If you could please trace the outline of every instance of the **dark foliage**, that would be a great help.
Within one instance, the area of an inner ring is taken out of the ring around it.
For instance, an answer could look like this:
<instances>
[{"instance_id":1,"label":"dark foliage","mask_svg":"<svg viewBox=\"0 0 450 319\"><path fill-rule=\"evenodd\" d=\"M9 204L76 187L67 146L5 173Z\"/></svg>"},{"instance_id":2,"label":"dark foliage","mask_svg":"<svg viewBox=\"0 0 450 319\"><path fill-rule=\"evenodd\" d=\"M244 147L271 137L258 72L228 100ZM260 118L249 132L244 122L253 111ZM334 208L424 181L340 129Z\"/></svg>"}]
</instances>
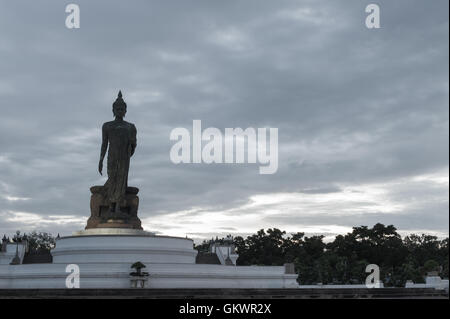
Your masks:
<instances>
[{"instance_id":1,"label":"dark foliage","mask_svg":"<svg viewBox=\"0 0 450 319\"><path fill-rule=\"evenodd\" d=\"M13 235L12 242L21 242L25 240L28 242L28 254L42 254L49 253L51 249L55 247L56 240L57 239L50 234L45 232L38 232L34 231L30 233L25 233L21 234L18 230L14 236Z\"/></svg>"},{"instance_id":2,"label":"dark foliage","mask_svg":"<svg viewBox=\"0 0 450 319\"><path fill-rule=\"evenodd\" d=\"M293 261L299 274L299 283L304 284L350 284L363 283L368 275L365 271L367 264L375 264L380 267L381 279L386 286L404 286L407 280L412 280L417 283L424 282L424 277L428 271L437 271L441 277L448 278L448 261L449 255L448 238L439 241L436 236L424 235L410 235L402 239L393 225L386 226L378 223L371 228L366 226L354 227L352 232L345 235L339 235L331 242L325 243L322 236L305 237L303 233L296 233L286 237L286 232L276 229L261 230L245 239L241 237L234 237L234 243L239 257L237 261L237 265L282 265ZM196 247L200 250L207 250L207 241Z\"/></svg>"}]
</instances>

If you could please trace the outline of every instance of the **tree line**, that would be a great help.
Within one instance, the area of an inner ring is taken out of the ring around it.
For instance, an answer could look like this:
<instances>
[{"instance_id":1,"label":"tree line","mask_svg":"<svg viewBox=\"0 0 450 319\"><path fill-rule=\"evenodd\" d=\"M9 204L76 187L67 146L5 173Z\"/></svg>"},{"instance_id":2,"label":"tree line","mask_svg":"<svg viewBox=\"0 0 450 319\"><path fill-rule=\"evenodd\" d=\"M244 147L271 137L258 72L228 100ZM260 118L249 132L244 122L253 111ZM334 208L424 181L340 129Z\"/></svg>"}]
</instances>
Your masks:
<instances>
[{"instance_id":1,"label":"tree line","mask_svg":"<svg viewBox=\"0 0 450 319\"><path fill-rule=\"evenodd\" d=\"M324 242L324 236L315 236L307 237L304 233L299 232L286 236L286 232L275 228L266 230L262 229L255 234L244 238L239 236L232 239L239 257L236 265L272 265L277 266L286 263L294 263L296 271L299 275L298 281L302 284L357 284L364 283L367 276L365 269L368 264L377 264L380 268L380 278L386 286L392 286L403 287L408 279L422 284L427 273L436 271L442 278L448 278L449 260L449 238L440 240L435 236L423 234L419 235L412 234L402 238L393 225L386 226L379 223L370 228L366 226L354 227L351 233L336 236L332 242ZM200 245L194 247L200 251L208 250L209 242L205 241Z\"/></svg>"}]
</instances>

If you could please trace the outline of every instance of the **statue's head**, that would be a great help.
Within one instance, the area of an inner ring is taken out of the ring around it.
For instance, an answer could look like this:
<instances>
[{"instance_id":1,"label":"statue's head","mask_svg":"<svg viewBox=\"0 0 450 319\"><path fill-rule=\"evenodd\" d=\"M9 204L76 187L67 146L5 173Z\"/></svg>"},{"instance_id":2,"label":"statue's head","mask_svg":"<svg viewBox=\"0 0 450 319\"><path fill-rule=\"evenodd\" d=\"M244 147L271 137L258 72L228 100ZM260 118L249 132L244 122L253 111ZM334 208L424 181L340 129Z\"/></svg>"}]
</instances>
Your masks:
<instances>
[{"instance_id":1,"label":"statue's head","mask_svg":"<svg viewBox=\"0 0 450 319\"><path fill-rule=\"evenodd\" d=\"M113 113L115 117L117 117L121 118L125 117L127 106L123 99L122 100L122 95L121 91L119 91L118 96L116 100L113 104Z\"/></svg>"}]
</instances>

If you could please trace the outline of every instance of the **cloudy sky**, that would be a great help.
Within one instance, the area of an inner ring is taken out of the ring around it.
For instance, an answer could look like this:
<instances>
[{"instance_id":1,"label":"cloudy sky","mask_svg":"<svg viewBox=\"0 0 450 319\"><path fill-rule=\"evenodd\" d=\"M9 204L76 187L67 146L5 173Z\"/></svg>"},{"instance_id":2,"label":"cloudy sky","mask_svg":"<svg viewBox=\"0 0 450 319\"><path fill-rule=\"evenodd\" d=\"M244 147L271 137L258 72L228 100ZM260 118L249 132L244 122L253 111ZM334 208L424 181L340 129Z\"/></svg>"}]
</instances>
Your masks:
<instances>
[{"instance_id":1,"label":"cloudy sky","mask_svg":"<svg viewBox=\"0 0 450 319\"><path fill-rule=\"evenodd\" d=\"M371 1L218 0L160 1L73 1L81 8L81 29L65 28L65 1L12 1L0 0L0 234L35 230L68 235L83 228L89 215L90 186L103 184L106 179L97 173L102 123L112 120L111 106L120 88L128 105L127 119L138 128L138 147L131 163L129 184L140 188L140 217L146 230L168 235L188 236L197 240L225 234L248 235L262 228L276 227L286 231L333 236L360 225L393 224L403 233L422 232L448 237L449 229L449 41L448 0L377 1L381 9L381 29L367 29L365 8ZM203 128L250 127L273 127L279 130L279 169L275 175L261 175L256 164L173 164L168 155L174 142L169 139L171 130L177 127L192 129L193 119L201 119Z\"/></svg>"}]
</instances>

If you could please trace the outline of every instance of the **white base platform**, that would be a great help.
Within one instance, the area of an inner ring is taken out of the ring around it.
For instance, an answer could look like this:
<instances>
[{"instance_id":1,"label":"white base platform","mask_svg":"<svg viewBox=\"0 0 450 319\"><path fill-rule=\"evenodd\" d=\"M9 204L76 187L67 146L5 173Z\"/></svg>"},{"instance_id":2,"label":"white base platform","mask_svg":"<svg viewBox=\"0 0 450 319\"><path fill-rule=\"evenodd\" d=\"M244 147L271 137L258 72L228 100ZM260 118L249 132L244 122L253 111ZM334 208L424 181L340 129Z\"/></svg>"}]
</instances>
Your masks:
<instances>
[{"instance_id":1,"label":"white base platform","mask_svg":"<svg viewBox=\"0 0 450 319\"><path fill-rule=\"evenodd\" d=\"M148 281L147 288L298 288L296 281L297 275L290 275L284 274L284 267L234 266L211 265L201 264L184 265L176 264L153 264L144 269L150 274ZM30 265L8 266L0 266L0 289L15 289L66 288L66 279L68 275L65 264L32 264ZM129 264L112 264L92 263L90 264L79 264L80 272L80 288L130 288Z\"/></svg>"},{"instance_id":2,"label":"white base platform","mask_svg":"<svg viewBox=\"0 0 450 319\"><path fill-rule=\"evenodd\" d=\"M177 237L161 236L156 236L152 233L146 232L141 230L121 229L92 229L85 231L77 232L75 236L63 237L56 242L56 246L51 253L53 257L53 263L75 264L84 263L125 263L130 265L135 262L140 261L145 264L156 263L182 263L195 264L195 260L197 253L193 248L193 241L190 239Z\"/></svg>"},{"instance_id":3,"label":"white base platform","mask_svg":"<svg viewBox=\"0 0 450 319\"><path fill-rule=\"evenodd\" d=\"M135 262L140 261L147 266L144 270L150 274L147 285L148 288L298 288L297 274L286 274L284 266L233 266L202 264L195 264L197 251L193 249L192 239L164 236L156 236L152 233L141 231L125 229L92 229L87 231L76 232L73 236L59 238L52 252L54 262L50 264L6 265L0 265L0 289L41 288L66 288L66 278L70 273L65 271L68 264L77 264L80 270L80 288L130 288L130 266Z\"/></svg>"}]
</instances>

